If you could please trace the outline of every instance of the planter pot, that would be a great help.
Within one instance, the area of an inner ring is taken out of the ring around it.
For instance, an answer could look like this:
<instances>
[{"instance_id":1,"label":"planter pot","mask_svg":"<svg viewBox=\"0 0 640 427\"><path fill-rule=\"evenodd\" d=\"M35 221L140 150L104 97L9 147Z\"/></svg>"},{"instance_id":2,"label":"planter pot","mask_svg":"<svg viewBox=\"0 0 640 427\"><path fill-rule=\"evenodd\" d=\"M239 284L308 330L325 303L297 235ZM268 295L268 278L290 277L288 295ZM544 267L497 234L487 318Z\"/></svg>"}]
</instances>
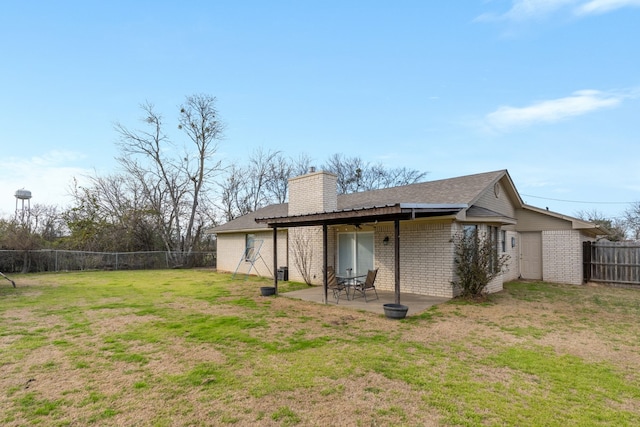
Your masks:
<instances>
[{"instance_id":1,"label":"planter pot","mask_svg":"<svg viewBox=\"0 0 640 427\"><path fill-rule=\"evenodd\" d=\"M275 287L271 287L262 287L260 288L262 297L263 296L268 296L275 295Z\"/></svg>"},{"instance_id":2,"label":"planter pot","mask_svg":"<svg viewBox=\"0 0 640 427\"><path fill-rule=\"evenodd\" d=\"M392 319L404 319L408 311L408 306L400 304L393 304L383 304L384 312L386 317Z\"/></svg>"}]
</instances>

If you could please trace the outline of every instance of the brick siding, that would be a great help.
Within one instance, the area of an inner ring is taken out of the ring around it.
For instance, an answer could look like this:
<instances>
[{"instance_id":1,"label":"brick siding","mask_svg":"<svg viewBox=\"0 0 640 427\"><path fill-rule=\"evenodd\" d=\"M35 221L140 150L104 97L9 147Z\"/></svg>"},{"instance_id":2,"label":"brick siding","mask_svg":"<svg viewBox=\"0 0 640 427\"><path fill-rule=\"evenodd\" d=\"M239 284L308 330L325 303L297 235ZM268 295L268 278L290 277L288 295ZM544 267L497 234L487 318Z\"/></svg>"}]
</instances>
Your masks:
<instances>
[{"instance_id":1,"label":"brick siding","mask_svg":"<svg viewBox=\"0 0 640 427\"><path fill-rule=\"evenodd\" d=\"M454 297L454 292L451 282L453 278L453 250L451 241L452 235L451 223L436 223L416 222L414 223L401 223L400 238L400 282L401 292L447 297ZM375 239L375 258L376 266L379 270L376 282L378 289L393 291L395 285L393 231L393 225L376 227ZM390 244L386 246L381 244L385 236L390 236Z\"/></svg>"},{"instance_id":2,"label":"brick siding","mask_svg":"<svg viewBox=\"0 0 640 427\"><path fill-rule=\"evenodd\" d=\"M582 262L582 240L581 233L576 230L559 230L555 231L542 231L542 250L543 280L550 282L573 284L581 285L583 281Z\"/></svg>"}]
</instances>

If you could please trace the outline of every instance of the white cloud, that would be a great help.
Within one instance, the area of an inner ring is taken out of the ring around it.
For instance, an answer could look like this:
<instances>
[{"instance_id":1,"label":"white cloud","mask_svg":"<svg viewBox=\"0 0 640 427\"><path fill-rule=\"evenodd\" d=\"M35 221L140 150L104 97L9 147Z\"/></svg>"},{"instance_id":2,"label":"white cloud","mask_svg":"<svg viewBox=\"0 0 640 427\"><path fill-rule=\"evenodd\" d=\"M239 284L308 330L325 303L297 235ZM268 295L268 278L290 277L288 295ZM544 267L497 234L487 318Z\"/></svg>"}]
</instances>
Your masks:
<instances>
[{"instance_id":1,"label":"white cloud","mask_svg":"<svg viewBox=\"0 0 640 427\"><path fill-rule=\"evenodd\" d=\"M501 20L514 21L518 22L523 21L540 18L550 14L568 5L575 3L578 0L513 0L511 9L502 14L487 13L478 17L477 20L484 21Z\"/></svg>"},{"instance_id":2,"label":"white cloud","mask_svg":"<svg viewBox=\"0 0 640 427\"><path fill-rule=\"evenodd\" d=\"M544 18L563 9L570 10L574 15L581 16L606 13L618 9L626 7L640 7L640 0L513 0L511 8L506 12L501 14L497 13L489 13L483 14L475 19L479 21L505 21L520 22Z\"/></svg>"},{"instance_id":3,"label":"white cloud","mask_svg":"<svg viewBox=\"0 0 640 427\"><path fill-rule=\"evenodd\" d=\"M570 96L557 99L540 101L524 107L501 106L496 110L486 115L484 122L491 130L502 132L517 128L529 126L538 123L551 123L582 115L605 108L615 107L624 99L625 95L607 93L594 90L581 90L574 93Z\"/></svg>"},{"instance_id":4,"label":"white cloud","mask_svg":"<svg viewBox=\"0 0 640 427\"><path fill-rule=\"evenodd\" d=\"M640 7L640 0L591 0L575 8L575 13L579 15L600 14L609 12L618 9L626 7Z\"/></svg>"}]
</instances>

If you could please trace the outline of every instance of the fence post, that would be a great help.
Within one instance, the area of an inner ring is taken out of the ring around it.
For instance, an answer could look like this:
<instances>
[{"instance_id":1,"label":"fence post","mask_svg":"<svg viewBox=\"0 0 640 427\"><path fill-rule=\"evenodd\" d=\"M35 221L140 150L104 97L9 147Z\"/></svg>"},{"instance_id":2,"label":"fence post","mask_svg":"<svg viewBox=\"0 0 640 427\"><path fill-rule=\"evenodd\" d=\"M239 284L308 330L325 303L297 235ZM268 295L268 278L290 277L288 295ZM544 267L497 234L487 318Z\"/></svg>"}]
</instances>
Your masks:
<instances>
[{"instance_id":1,"label":"fence post","mask_svg":"<svg viewBox=\"0 0 640 427\"><path fill-rule=\"evenodd\" d=\"M583 244L583 280L585 283L591 281L591 273L592 253L591 248L592 242L586 240Z\"/></svg>"}]
</instances>

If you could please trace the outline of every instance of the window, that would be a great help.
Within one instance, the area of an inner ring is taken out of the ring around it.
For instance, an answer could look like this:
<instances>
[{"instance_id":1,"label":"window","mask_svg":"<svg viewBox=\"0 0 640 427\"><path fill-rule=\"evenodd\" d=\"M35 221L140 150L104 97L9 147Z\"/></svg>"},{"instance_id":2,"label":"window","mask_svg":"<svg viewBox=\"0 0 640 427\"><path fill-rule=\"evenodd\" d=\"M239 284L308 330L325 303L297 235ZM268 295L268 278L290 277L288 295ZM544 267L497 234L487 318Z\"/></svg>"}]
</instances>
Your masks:
<instances>
[{"instance_id":1,"label":"window","mask_svg":"<svg viewBox=\"0 0 640 427\"><path fill-rule=\"evenodd\" d=\"M493 270L497 264L497 260L498 252L497 254L498 246L498 227L488 226L487 229L488 230L487 235L487 239L489 239L490 245L492 249L490 256L490 268Z\"/></svg>"},{"instance_id":2,"label":"window","mask_svg":"<svg viewBox=\"0 0 640 427\"><path fill-rule=\"evenodd\" d=\"M245 261L250 261L252 260L254 256L255 242L255 235L253 234L246 234L245 239Z\"/></svg>"},{"instance_id":3,"label":"window","mask_svg":"<svg viewBox=\"0 0 640 427\"><path fill-rule=\"evenodd\" d=\"M471 237L476 234L477 234L477 225L473 224L469 225L464 225L463 231L464 233L465 238L467 238Z\"/></svg>"},{"instance_id":4,"label":"window","mask_svg":"<svg viewBox=\"0 0 640 427\"><path fill-rule=\"evenodd\" d=\"M506 252L506 232L505 230L501 230L501 249L503 253Z\"/></svg>"},{"instance_id":5,"label":"window","mask_svg":"<svg viewBox=\"0 0 640 427\"><path fill-rule=\"evenodd\" d=\"M488 226L487 229L488 230L487 237L497 248L498 238L498 228L493 226Z\"/></svg>"}]
</instances>

